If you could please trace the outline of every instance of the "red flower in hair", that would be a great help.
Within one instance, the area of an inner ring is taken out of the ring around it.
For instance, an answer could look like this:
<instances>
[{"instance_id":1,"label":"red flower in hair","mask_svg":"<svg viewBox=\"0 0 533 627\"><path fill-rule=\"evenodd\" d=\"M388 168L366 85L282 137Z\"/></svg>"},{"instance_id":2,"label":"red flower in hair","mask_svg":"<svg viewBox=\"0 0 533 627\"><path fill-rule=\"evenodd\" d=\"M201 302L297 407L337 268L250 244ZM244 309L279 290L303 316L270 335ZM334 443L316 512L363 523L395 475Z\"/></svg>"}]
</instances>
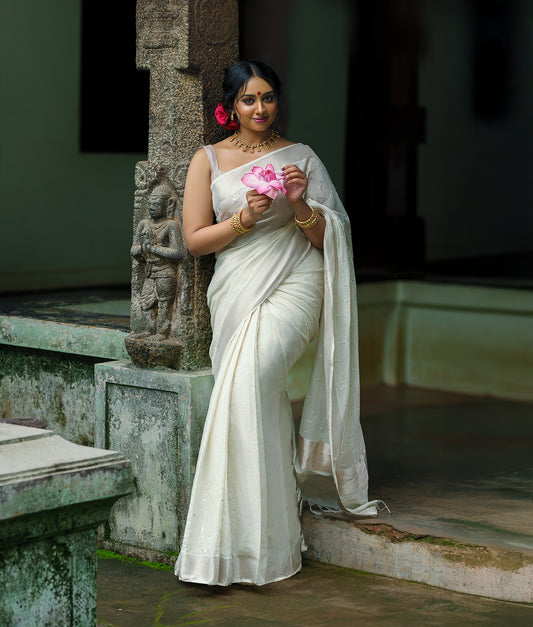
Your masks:
<instances>
[{"instance_id":1,"label":"red flower in hair","mask_svg":"<svg viewBox=\"0 0 533 627\"><path fill-rule=\"evenodd\" d=\"M236 130L239 126L238 121L230 119L230 116L221 103L218 104L215 110L215 117L219 125L220 125L229 130Z\"/></svg>"}]
</instances>

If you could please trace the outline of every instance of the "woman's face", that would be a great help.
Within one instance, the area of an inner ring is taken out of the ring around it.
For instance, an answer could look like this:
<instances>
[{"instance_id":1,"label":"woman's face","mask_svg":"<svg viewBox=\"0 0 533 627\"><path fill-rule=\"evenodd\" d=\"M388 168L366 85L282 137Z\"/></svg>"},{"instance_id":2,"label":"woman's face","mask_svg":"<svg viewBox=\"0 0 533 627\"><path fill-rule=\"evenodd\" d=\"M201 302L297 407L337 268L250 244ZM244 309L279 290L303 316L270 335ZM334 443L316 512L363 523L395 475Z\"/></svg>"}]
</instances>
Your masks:
<instances>
[{"instance_id":1,"label":"woman's face","mask_svg":"<svg viewBox=\"0 0 533 627\"><path fill-rule=\"evenodd\" d=\"M242 129L247 129L255 132L265 130L269 128L275 120L278 112L278 107L274 91L269 83L256 76L252 76L244 86L240 93L237 97L235 103L235 112Z\"/></svg>"}]
</instances>

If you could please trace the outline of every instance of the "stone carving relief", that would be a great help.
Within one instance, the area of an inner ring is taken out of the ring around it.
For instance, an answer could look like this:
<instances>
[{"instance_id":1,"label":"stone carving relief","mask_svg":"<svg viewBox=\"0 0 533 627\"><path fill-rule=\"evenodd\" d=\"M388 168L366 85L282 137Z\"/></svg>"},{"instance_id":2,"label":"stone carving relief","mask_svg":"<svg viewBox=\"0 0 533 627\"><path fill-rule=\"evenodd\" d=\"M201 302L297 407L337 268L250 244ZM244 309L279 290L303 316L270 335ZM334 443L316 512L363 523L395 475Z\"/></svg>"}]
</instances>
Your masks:
<instances>
[{"instance_id":1,"label":"stone carving relief","mask_svg":"<svg viewBox=\"0 0 533 627\"><path fill-rule=\"evenodd\" d=\"M164 184L154 188L149 197L149 218L140 220L131 250L131 256L145 265L143 288L141 294L141 307L143 311L152 311L150 318L151 323L144 333L158 340L166 340L169 335L172 311L177 289L177 263L181 258L179 243L179 224L173 219L176 203L176 199L168 185Z\"/></svg>"},{"instance_id":2,"label":"stone carving relief","mask_svg":"<svg viewBox=\"0 0 533 627\"><path fill-rule=\"evenodd\" d=\"M180 348L175 328L179 307L176 299L181 281L179 271L183 255L183 247L180 224L175 218L179 194L170 182L161 179L150 186L146 164L138 164L136 171L137 191L135 197L136 224L130 254L134 261L132 288L132 332L126 340L126 347L134 363L145 366L156 365L175 366L179 360Z\"/></svg>"}]
</instances>

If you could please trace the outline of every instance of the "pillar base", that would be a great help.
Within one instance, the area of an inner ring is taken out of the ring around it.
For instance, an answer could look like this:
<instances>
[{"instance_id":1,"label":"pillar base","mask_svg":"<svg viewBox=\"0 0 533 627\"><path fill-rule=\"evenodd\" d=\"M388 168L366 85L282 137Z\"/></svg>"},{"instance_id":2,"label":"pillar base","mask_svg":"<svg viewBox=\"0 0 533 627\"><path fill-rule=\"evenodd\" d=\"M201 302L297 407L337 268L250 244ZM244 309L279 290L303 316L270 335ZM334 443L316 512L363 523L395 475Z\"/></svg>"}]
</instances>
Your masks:
<instances>
[{"instance_id":1,"label":"pillar base","mask_svg":"<svg viewBox=\"0 0 533 627\"><path fill-rule=\"evenodd\" d=\"M97 446L118 451L132 461L132 468L136 481L136 491L113 507L104 539L105 546L119 552L124 545L137 550L140 557L158 552L172 555L178 551L186 519L196 460L212 387L213 379L210 371L179 372L161 368L153 369L140 369L127 360L99 364L95 365L96 401L96 417L95 440Z\"/></svg>"}]
</instances>

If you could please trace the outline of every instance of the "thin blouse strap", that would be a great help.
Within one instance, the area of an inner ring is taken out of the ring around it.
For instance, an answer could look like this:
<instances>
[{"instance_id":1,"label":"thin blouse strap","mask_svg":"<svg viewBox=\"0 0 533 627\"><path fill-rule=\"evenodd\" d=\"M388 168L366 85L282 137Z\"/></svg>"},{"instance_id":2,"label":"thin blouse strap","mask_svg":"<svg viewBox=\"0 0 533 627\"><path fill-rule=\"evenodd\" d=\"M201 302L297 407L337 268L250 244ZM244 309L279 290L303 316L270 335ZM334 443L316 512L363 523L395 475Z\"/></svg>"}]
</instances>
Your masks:
<instances>
[{"instance_id":1,"label":"thin blouse strap","mask_svg":"<svg viewBox=\"0 0 533 627\"><path fill-rule=\"evenodd\" d=\"M220 173L216 152L213 145L204 145L203 148L207 155L210 164L211 170L211 183Z\"/></svg>"}]
</instances>

